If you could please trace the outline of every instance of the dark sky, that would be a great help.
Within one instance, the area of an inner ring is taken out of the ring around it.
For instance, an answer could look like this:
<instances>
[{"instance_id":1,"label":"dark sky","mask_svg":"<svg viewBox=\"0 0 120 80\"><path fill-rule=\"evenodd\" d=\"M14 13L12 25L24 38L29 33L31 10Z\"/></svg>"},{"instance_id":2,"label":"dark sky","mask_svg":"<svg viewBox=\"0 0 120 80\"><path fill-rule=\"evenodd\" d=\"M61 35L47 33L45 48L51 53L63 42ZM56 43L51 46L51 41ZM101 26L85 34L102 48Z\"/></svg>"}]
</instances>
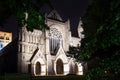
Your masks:
<instances>
[{"instance_id":1,"label":"dark sky","mask_svg":"<svg viewBox=\"0 0 120 80\"><path fill-rule=\"evenodd\" d=\"M77 30L76 32L77 29L76 29L78 26L79 20L81 16L83 16L88 6L91 2L91 0L49 0L53 3L52 4L58 12L62 18L66 20L69 19L70 19L71 27L72 32L75 37L76 35Z\"/></svg>"},{"instance_id":2,"label":"dark sky","mask_svg":"<svg viewBox=\"0 0 120 80\"><path fill-rule=\"evenodd\" d=\"M76 31L77 32L76 28L78 27L78 23L80 18L85 12L87 8L90 3L91 0L50 0L50 1L57 12L59 13L63 20L71 19L70 20L71 25L71 29L73 33L73 35L77 36L76 35ZM17 31L17 27L16 23L17 23L14 17L11 17L11 18L7 20L7 24L5 24L5 29L4 27L5 30L13 33L13 40L16 36ZM42 11L47 11L48 9L49 8L45 6L44 10Z\"/></svg>"}]
</instances>

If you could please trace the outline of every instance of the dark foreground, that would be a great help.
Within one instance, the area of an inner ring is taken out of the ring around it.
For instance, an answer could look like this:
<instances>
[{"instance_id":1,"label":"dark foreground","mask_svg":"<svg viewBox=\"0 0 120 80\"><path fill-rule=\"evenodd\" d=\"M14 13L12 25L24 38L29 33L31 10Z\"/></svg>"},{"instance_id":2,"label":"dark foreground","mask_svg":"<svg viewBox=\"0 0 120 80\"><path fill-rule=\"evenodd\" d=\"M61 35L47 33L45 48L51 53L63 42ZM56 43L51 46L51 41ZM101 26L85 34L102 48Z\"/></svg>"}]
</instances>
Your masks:
<instances>
[{"instance_id":1,"label":"dark foreground","mask_svg":"<svg viewBox=\"0 0 120 80\"><path fill-rule=\"evenodd\" d=\"M28 74L0 74L0 80L86 80L85 78L85 76L77 76L77 75L67 75L67 76L39 76L40 77L33 76ZM107 80L119 80L120 78L110 77ZM100 78L96 78L92 80L104 80ZM89 79L86 79L89 80ZM106 80L106 79L105 79Z\"/></svg>"},{"instance_id":2,"label":"dark foreground","mask_svg":"<svg viewBox=\"0 0 120 80\"><path fill-rule=\"evenodd\" d=\"M5 75L0 75L0 80L85 80L83 78L85 77L82 76L71 75L63 76L39 76L35 77L37 76L32 76L28 74L3 74Z\"/></svg>"}]
</instances>

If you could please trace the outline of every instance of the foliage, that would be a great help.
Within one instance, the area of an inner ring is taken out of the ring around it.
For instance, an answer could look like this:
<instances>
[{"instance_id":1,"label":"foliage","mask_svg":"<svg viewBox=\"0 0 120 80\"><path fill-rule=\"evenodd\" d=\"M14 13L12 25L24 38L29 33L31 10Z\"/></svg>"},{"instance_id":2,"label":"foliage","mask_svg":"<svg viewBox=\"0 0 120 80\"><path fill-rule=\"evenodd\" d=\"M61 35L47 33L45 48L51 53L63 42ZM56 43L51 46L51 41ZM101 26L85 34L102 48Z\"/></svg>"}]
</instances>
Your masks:
<instances>
[{"instance_id":1,"label":"foliage","mask_svg":"<svg viewBox=\"0 0 120 80\"><path fill-rule=\"evenodd\" d=\"M95 63L98 63L98 66L95 66L94 68L90 68L89 70L89 64L88 66L88 73L86 73L87 76L89 80L93 80L93 77L95 77L95 75L100 77L102 77L100 78L104 80L105 78L101 78L104 76L107 74L108 75L113 75L115 76L120 74L120 55L120 1L118 0L93 0L92 4L88 9L85 15L82 17L83 25L85 28L86 33L87 31L86 38L87 40L82 44L82 48L81 48L79 56L79 60L88 61L88 63L90 63L90 61L96 58L100 59Z\"/></svg>"},{"instance_id":2,"label":"foliage","mask_svg":"<svg viewBox=\"0 0 120 80\"><path fill-rule=\"evenodd\" d=\"M78 59L79 55L78 57L80 50L80 46L76 47L71 46L69 47L69 51L68 52L70 56L71 54L74 58Z\"/></svg>"},{"instance_id":3,"label":"foliage","mask_svg":"<svg viewBox=\"0 0 120 80\"><path fill-rule=\"evenodd\" d=\"M44 24L44 16L40 13L39 9L45 4L46 4L50 5L51 8L51 4L50 4L49 0L18 0L20 1L16 0L10 0L4 1L6 0L1 0L0 3L0 25L3 25L5 23L6 19L7 19L12 15L14 15L17 19L19 26L25 26L25 24L28 30L33 30L33 28L37 28L40 29L48 27ZM29 18L25 19L26 17L26 13L28 13L28 17Z\"/></svg>"},{"instance_id":4,"label":"foliage","mask_svg":"<svg viewBox=\"0 0 120 80\"><path fill-rule=\"evenodd\" d=\"M96 0L92 0L92 4L94 5L90 5L89 8L88 8L86 13L84 17L82 17L82 19L84 26L85 36L87 37L91 36L95 33L97 28L104 22L107 21L107 17L111 16L110 15L110 13L108 13L110 10L110 4L107 2L110 0L103 0L105 1L101 0L97 1L99 0L94 1Z\"/></svg>"}]
</instances>

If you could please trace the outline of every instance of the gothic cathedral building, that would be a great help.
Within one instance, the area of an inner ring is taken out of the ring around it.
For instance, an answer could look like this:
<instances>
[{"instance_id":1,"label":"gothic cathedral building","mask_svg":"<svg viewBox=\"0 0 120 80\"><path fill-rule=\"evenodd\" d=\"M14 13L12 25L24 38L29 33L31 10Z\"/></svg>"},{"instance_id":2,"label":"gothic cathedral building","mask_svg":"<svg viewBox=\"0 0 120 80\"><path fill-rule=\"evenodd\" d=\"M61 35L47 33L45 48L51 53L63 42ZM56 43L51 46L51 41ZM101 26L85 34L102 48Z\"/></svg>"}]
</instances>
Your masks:
<instances>
[{"instance_id":1,"label":"gothic cathedral building","mask_svg":"<svg viewBox=\"0 0 120 80\"><path fill-rule=\"evenodd\" d=\"M56 75L63 75L72 74L83 75L83 68L82 63L75 61L77 60L73 57L71 57L69 53L66 53L69 51L69 47L72 46L76 47L81 45L80 42L83 37L84 39L84 35L82 33L83 29L81 26L81 20L78 26L78 33L79 37L72 37L70 29L70 21L63 22L59 14L54 10L51 13L46 16L46 20L45 23L47 24L50 29L48 30L42 30L34 29L33 32L29 31L26 30L26 27L22 27L19 31L18 54L18 71L22 73L30 73L36 76Z\"/></svg>"}]
</instances>

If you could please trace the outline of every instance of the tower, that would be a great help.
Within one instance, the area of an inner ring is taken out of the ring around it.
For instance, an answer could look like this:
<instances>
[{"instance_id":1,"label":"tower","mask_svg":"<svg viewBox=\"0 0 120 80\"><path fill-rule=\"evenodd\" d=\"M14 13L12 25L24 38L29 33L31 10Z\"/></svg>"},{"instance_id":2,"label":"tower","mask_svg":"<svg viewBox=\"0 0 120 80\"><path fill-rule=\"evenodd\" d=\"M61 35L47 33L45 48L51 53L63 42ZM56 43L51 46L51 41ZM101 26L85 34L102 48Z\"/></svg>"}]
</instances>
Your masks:
<instances>
[{"instance_id":1,"label":"tower","mask_svg":"<svg viewBox=\"0 0 120 80\"><path fill-rule=\"evenodd\" d=\"M35 53L39 46L38 46L40 39L41 34L42 34L40 30L35 30L35 28L33 32L29 31L27 31L26 27L21 27L23 28L19 29L19 34L18 49L18 71L24 73L28 73L29 71L28 66L29 68L30 60L30 59L33 55L33 53Z\"/></svg>"}]
</instances>

